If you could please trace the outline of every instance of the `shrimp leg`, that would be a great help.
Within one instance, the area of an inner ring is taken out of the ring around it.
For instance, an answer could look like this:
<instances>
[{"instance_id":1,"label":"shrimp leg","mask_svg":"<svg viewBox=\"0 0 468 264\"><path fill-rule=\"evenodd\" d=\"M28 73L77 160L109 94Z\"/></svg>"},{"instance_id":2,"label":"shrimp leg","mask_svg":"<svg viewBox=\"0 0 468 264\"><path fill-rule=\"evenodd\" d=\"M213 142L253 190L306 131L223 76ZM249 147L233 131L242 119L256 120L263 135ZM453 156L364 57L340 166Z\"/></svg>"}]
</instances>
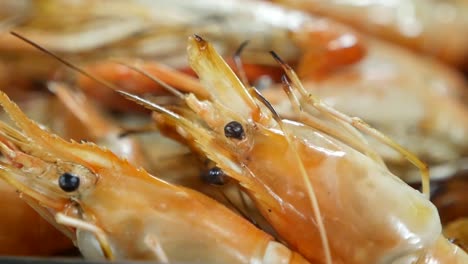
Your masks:
<instances>
[{"instance_id":1,"label":"shrimp leg","mask_svg":"<svg viewBox=\"0 0 468 264\"><path fill-rule=\"evenodd\" d=\"M57 213L55 216L55 221L60 224L77 228L86 231L91 232L96 237L99 244L105 257L110 260L115 260L114 254L113 254L109 243L107 237L102 229L97 226L84 221L80 219L74 218L66 215L62 213Z\"/></svg>"}]
</instances>

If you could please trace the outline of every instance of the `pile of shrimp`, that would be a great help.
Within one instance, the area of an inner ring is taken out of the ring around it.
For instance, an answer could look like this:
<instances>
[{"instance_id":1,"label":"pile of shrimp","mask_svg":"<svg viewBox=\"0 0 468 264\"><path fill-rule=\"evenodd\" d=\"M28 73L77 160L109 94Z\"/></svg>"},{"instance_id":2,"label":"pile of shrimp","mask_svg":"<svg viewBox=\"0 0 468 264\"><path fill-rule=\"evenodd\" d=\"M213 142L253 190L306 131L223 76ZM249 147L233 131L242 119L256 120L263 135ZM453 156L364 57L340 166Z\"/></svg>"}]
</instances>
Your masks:
<instances>
[{"instance_id":1,"label":"pile of shrimp","mask_svg":"<svg viewBox=\"0 0 468 264\"><path fill-rule=\"evenodd\" d=\"M0 228L0 255L59 256L67 254L101 260L142 260L171 263L468 263L468 201L465 194L468 144L467 83L463 72L468 64L466 2L445 3L411 1L388 5L376 0L359 6L369 17L357 16L353 2L303 1L202 0L196 1L20 1L2 2L0 36L0 186L5 197ZM389 13L385 24L373 17L379 12ZM445 41L435 38L443 33Z\"/></svg>"}]
</instances>

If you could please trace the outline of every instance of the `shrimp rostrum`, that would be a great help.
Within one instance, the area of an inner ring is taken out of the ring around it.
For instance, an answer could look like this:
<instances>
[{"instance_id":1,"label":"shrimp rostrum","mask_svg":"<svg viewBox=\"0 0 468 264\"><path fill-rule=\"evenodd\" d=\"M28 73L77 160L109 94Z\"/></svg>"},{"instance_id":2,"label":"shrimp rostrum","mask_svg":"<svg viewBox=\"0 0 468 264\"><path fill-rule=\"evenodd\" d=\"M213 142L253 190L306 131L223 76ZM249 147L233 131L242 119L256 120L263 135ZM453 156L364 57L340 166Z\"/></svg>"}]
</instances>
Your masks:
<instances>
[{"instance_id":1,"label":"shrimp rostrum","mask_svg":"<svg viewBox=\"0 0 468 264\"><path fill-rule=\"evenodd\" d=\"M171 124L180 135L194 141L194 145L228 175L238 181L240 186L248 193L258 208L290 248L295 249L310 261L321 263L415 263L419 261L426 263L451 263L467 261L466 253L452 244L441 235L441 222L436 208L423 194L409 186L388 170L381 159L353 125L362 129L362 123L356 124L356 119L347 120L346 116L325 105L301 89L299 80L292 70L283 64L287 74L285 88L302 117L301 122L281 119L265 98L254 88L243 84L210 44L199 36L189 38L188 55L191 66L198 75L209 98L202 100L194 94L183 94L187 106L197 115L198 119L186 118L183 113L176 113L135 95L120 91L125 96L155 111L156 121ZM363 129L369 133L382 136L376 130Z\"/></svg>"},{"instance_id":2,"label":"shrimp rostrum","mask_svg":"<svg viewBox=\"0 0 468 264\"><path fill-rule=\"evenodd\" d=\"M0 103L19 129L0 122L0 150L3 156L0 165L0 177L17 189L23 199L43 216L73 240L85 257L94 258L146 260L157 260L161 263L199 261L203 263L308 263L301 255L294 253L246 220L210 198L190 189L175 186L150 175L143 169L138 169L111 152L92 143L79 143L72 141L66 141L55 135L49 133L27 117L4 93L0 91Z\"/></svg>"}]
</instances>

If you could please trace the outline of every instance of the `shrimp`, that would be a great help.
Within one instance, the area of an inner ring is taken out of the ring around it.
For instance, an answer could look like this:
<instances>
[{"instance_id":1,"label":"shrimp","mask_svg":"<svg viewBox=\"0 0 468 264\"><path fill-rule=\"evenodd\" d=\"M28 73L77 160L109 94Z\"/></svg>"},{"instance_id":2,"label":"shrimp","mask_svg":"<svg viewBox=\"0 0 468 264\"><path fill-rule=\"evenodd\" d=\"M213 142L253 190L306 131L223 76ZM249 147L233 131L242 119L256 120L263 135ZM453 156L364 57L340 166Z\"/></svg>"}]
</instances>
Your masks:
<instances>
[{"instance_id":1,"label":"shrimp","mask_svg":"<svg viewBox=\"0 0 468 264\"><path fill-rule=\"evenodd\" d=\"M355 62L364 55L366 51L358 36L346 26L321 17L313 17L304 12L289 10L280 6L261 1L237 0L217 1L213 0L191 1L178 0L172 1L161 0L155 1L72 1L47 0L38 2L29 1L30 14L25 21L12 29L34 40L47 48L64 56L71 57L99 76L108 77L111 82L125 85L126 79L131 77L131 73L120 66L106 62L107 58L143 58L161 63L183 71L188 67L185 58L185 39L195 31L205 35L229 55L245 40L249 40L249 46L244 55L246 64L263 66L274 64L270 57L261 55L266 51L273 49L279 51L288 62L307 60L303 64L314 64L317 71L330 71ZM59 63L52 63L42 57L31 47L5 33L0 35L0 57L7 71L5 83L12 83L41 80L46 81L53 74L61 68ZM88 94L97 97L101 104L125 111L129 106L126 100L116 101L115 94L79 75L76 84ZM144 83L126 84L134 92L145 92L147 87ZM298 46L290 35L299 35L308 40L308 46ZM314 53L314 59L304 55ZM71 10L64 17L63 10ZM266 71L276 71L269 66ZM263 74L266 70L260 70L257 74ZM163 91L157 87L150 86L156 90Z\"/></svg>"},{"instance_id":2,"label":"shrimp","mask_svg":"<svg viewBox=\"0 0 468 264\"><path fill-rule=\"evenodd\" d=\"M200 17L186 23L193 27L186 32L199 32L223 49L223 54L229 54L239 47L245 40L249 40L249 45L244 54L244 60L251 69L261 74L278 72L270 67L274 62L268 57L262 56L265 51L273 49L281 52L286 60L302 65L313 65L315 74L323 74L354 63L362 58L366 53L366 47L361 43L360 36L346 26L324 18L311 16L305 13L286 9L266 2L246 0L234 0L222 1L205 0L201 1L171 1L170 7L182 14L196 10ZM105 63L94 65L90 65L88 70L117 84L125 84L127 78L121 77L130 75L128 70L112 63ZM78 78L78 86L85 91L105 93L109 89L96 89L96 85L91 85L89 80L85 75ZM134 82L127 83L133 93L142 93L147 91L145 81L136 78ZM157 64L153 66L149 63L145 69L156 74L162 79L168 74L161 74L161 67ZM176 68L185 68L186 64L159 61ZM186 86L193 87L197 85L189 79L184 81ZM185 45L185 38L190 34L185 34L182 42L178 42L179 45ZM197 21L203 21L204 26L200 28ZM263 71L258 67L252 65L265 65ZM251 79L259 76L248 74ZM183 89L188 92L194 92L194 90ZM100 99L109 97L101 95ZM216 17L215 22L212 17Z\"/></svg>"},{"instance_id":3,"label":"shrimp","mask_svg":"<svg viewBox=\"0 0 468 264\"><path fill-rule=\"evenodd\" d=\"M30 8L34 12L29 20L13 29L31 37L54 52L76 54L90 52L97 48L110 47L98 55L120 53L134 55L140 54L153 56L174 55L183 50L187 36L194 31L209 35L226 50L234 49L247 39L251 39L251 52L273 49L284 52L288 59L303 51L296 49L289 39L289 34L294 32L310 38L311 49L320 43L327 43L335 40L334 47L328 51L340 53L347 50L352 52L341 58L341 63L351 63L362 56L364 51L360 45L358 37L352 35L345 26L323 18L310 16L304 13L261 1L243 0L234 0L222 1L204 0L187 2L179 0L173 1L161 0L148 2L144 1L99 1L71 2L50 0L39 3L32 2ZM0 46L6 51L34 51L24 43L4 34L0 40ZM66 8L71 9L68 17L63 17L62 12ZM127 45L120 45L119 40L127 40ZM340 45L341 38L346 38L347 42ZM124 50L128 48L135 48L135 51ZM185 58L179 56L179 62ZM133 37L139 33L140 37ZM106 14L106 19L101 18ZM99 38L93 38L96 34ZM228 35L229 41L225 40Z\"/></svg>"},{"instance_id":4,"label":"shrimp","mask_svg":"<svg viewBox=\"0 0 468 264\"><path fill-rule=\"evenodd\" d=\"M44 130L24 114L17 105L10 101L5 93L0 92L0 104L19 129L14 128L0 122L0 150L4 157L0 166L0 177L20 192L24 200L61 231L71 237L85 257L92 258L150 260L158 260L163 263L174 262L200 261L206 263L309 263L298 254L291 251L283 245L273 240L271 236L258 229L249 222L213 200L193 190L173 185L154 177L141 168L134 167L127 161L120 158L113 153L92 143L80 143L65 140Z\"/></svg>"},{"instance_id":5,"label":"shrimp","mask_svg":"<svg viewBox=\"0 0 468 264\"><path fill-rule=\"evenodd\" d=\"M300 83L291 68L287 68L287 73L293 84L289 86L291 99L297 99L297 110L303 109L304 122L292 121L279 118L271 105L257 90L244 86L209 42L196 35L189 38L188 51L189 62L199 77L210 97L206 100L200 100L193 94L185 95L186 103L201 120L187 118L142 98L123 91L118 92L156 112L158 121L171 123L182 137L192 138L195 145L226 174L238 181L255 203L257 207L286 243L310 261L322 263L413 263L418 260L452 263L468 260L466 253L447 241L441 234L441 223L435 206L423 195L403 182L389 171L376 153L346 121L347 117L321 103L305 104L312 95L305 95L299 101L298 87ZM333 116L328 120L322 121L309 114L313 106L326 117ZM372 129L374 135L382 135Z\"/></svg>"},{"instance_id":6,"label":"shrimp","mask_svg":"<svg viewBox=\"0 0 468 264\"><path fill-rule=\"evenodd\" d=\"M420 52L437 58L450 64L460 67L468 67L468 1L464 0L440 1L432 0L376 1L356 1L350 0L346 1L300 0L275 0L274 2L287 6L309 11L313 13L331 17L353 26L358 29Z\"/></svg>"}]
</instances>

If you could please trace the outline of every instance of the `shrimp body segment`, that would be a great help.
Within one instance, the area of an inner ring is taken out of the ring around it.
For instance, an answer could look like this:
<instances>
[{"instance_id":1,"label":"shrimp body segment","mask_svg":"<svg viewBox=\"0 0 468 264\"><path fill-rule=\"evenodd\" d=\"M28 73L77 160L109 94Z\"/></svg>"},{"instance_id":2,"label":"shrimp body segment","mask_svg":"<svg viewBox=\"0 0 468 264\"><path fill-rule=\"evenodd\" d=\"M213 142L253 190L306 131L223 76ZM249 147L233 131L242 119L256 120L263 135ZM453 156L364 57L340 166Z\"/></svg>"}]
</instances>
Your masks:
<instances>
[{"instance_id":1,"label":"shrimp body segment","mask_svg":"<svg viewBox=\"0 0 468 264\"><path fill-rule=\"evenodd\" d=\"M328 262L327 254L331 255L333 263L392 263L397 260L414 261L441 236L441 224L436 207L420 193L406 184L388 170L380 160L349 146L346 142L331 136L318 129L306 124L292 121L275 119L273 110L250 89L244 87L239 80L210 44L198 36L190 37L188 50L190 62L210 96L210 100L199 100L192 94L186 95L186 103L204 122L200 122L184 118L134 96L134 100L158 112L157 119L173 123L181 135L194 139L196 145L210 159L227 174L238 181L255 202L261 212L285 241L309 260L324 263ZM226 133L226 126L236 122L238 134ZM308 180L313 187L313 195L306 185ZM318 204L312 202L310 196L315 196ZM360 139L350 132L349 138ZM322 238L325 232L328 239Z\"/></svg>"},{"instance_id":2,"label":"shrimp body segment","mask_svg":"<svg viewBox=\"0 0 468 264\"><path fill-rule=\"evenodd\" d=\"M217 202L193 190L172 185L157 178L121 159L111 152L91 143L68 142L48 132L29 119L4 93L0 91L0 103L19 129L15 129L2 122L0 126L0 150L4 157L0 164L0 177L19 191L27 202L60 230L72 238L85 257L90 258L157 260L163 263L172 262L187 262L195 260L207 263L308 263L299 254L292 252L280 243L273 241L272 237Z\"/></svg>"}]
</instances>

